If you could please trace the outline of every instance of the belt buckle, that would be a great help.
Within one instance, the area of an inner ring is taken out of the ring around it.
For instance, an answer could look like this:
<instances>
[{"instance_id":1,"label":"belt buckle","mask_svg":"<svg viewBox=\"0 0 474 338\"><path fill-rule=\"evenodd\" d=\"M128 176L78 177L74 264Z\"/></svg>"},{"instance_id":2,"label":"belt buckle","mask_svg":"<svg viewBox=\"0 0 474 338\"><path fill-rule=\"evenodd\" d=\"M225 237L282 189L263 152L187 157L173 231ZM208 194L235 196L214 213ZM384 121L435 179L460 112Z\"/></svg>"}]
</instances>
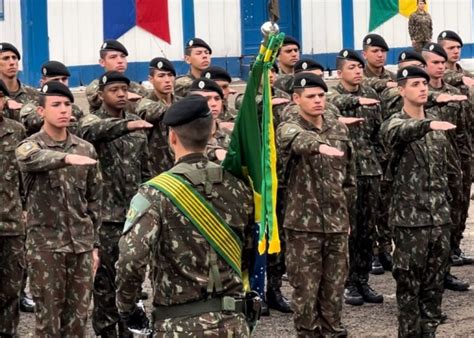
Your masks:
<instances>
[{"instance_id":1,"label":"belt buckle","mask_svg":"<svg viewBox=\"0 0 474 338\"><path fill-rule=\"evenodd\" d=\"M236 300L232 297L226 296L224 297L223 297L221 301L222 311L228 311L235 312L236 308Z\"/></svg>"}]
</instances>

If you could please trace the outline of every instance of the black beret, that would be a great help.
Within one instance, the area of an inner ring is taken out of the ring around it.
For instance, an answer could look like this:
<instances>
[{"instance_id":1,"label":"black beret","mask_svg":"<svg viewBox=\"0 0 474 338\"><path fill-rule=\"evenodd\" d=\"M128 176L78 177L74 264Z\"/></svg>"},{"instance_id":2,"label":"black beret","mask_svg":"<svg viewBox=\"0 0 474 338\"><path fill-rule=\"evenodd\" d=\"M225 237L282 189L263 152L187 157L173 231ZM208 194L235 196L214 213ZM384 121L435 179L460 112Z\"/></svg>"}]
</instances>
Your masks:
<instances>
[{"instance_id":1,"label":"black beret","mask_svg":"<svg viewBox=\"0 0 474 338\"><path fill-rule=\"evenodd\" d=\"M128 56L128 52L124 45L119 42L120 41L114 40L105 40L101 46L100 50L103 51L117 51L121 52L127 56Z\"/></svg>"},{"instance_id":2,"label":"black beret","mask_svg":"<svg viewBox=\"0 0 474 338\"><path fill-rule=\"evenodd\" d=\"M198 95L189 95L171 105L164 115L163 120L164 124L171 127L183 125L193 121L199 118L211 117L211 113L206 98L202 96Z\"/></svg>"},{"instance_id":3,"label":"black beret","mask_svg":"<svg viewBox=\"0 0 474 338\"><path fill-rule=\"evenodd\" d=\"M409 50L405 50L400 53L398 57L398 63L400 63L410 61L418 61L425 65L426 65L426 61L425 60L421 54L417 52Z\"/></svg>"},{"instance_id":4,"label":"black beret","mask_svg":"<svg viewBox=\"0 0 474 338\"><path fill-rule=\"evenodd\" d=\"M176 76L176 72L174 67L172 63L167 59L162 57L155 57L155 58L151 60L149 64L149 68L155 68L159 70L172 72L173 76Z\"/></svg>"},{"instance_id":5,"label":"black beret","mask_svg":"<svg viewBox=\"0 0 474 338\"><path fill-rule=\"evenodd\" d=\"M58 81L49 81L42 86L40 90L40 95L49 96L61 96L66 97L72 102L74 102L74 97L70 90L67 86L62 83Z\"/></svg>"},{"instance_id":6,"label":"black beret","mask_svg":"<svg viewBox=\"0 0 474 338\"><path fill-rule=\"evenodd\" d=\"M359 53L354 50L350 49L344 49L340 51L337 57L337 58L342 59L353 61L356 61L360 63L364 66L365 66L365 61Z\"/></svg>"},{"instance_id":7,"label":"black beret","mask_svg":"<svg viewBox=\"0 0 474 338\"><path fill-rule=\"evenodd\" d=\"M204 77L215 81L218 80L225 81L231 83L232 79L228 72L223 68L222 67L214 66L210 66L202 71L201 73L201 77Z\"/></svg>"},{"instance_id":8,"label":"black beret","mask_svg":"<svg viewBox=\"0 0 474 338\"><path fill-rule=\"evenodd\" d=\"M223 92L220 86L214 81L207 78L199 78L195 80L194 80L190 87L189 91L191 92L198 91L213 92L217 92L222 99L224 98Z\"/></svg>"},{"instance_id":9,"label":"black beret","mask_svg":"<svg viewBox=\"0 0 474 338\"><path fill-rule=\"evenodd\" d=\"M0 80L0 92L3 93L4 96L9 96L10 94L8 90L8 89L3 81L4 80Z\"/></svg>"},{"instance_id":10,"label":"black beret","mask_svg":"<svg viewBox=\"0 0 474 338\"><path fill-rule=\"evenodd\" d=\"M425 81L429 81L430 79L429 75L422 68L414 66L409 66L398 70L397 75L397 80L398 82L404 80L414 78L423 78L427 80Z\"/></svg>"},{"instance_id":11,"label":"black beret","mask_svg":"<svg viewBox=\"0 0 474 338\"><path fill-rule=\"evenodd\" d=\"M104 87L110 84L119 82L120 83L125 83L128 85L130 84L130 80L122 73L115 71L110 71L105 73L99 77L99 87L103 88Z\"/></svg>"},{"instance_id":12,"label":"black beret","mask_svg":"<svg viewBox=\"0 0 474 338\"><path fill-rule=\"evenodd\" d=\"M322 65L315 61L310 59L301 59L295 64L294 68L294 72L297 73L304 71L307 71L314 70L318 69L324 72L324 68Z\"/></svg>"},{"instance_id":13,"label":"black beret","mask_svg":"<svg viewBox=\"0 0 474 338\"><path fill-rule=\"evenodd\" d=\"M42 75L46 77L65 76L70 77L70 73L68 69L63 63L56 61L49 61L45 63L44 63L41 68Z\"/></svg>"},{"instance_id":14,"label":"black beret","mask_svg":"<svg viewBox=\"0 0 474 338\"><path fill-rule=\"evenodd\" d=\"M448 59L447 53L445 51L442 47L442 46L436 43L434 43L430 42L423 47L423 51L424 51L436 54L442 57L446 60Z\"/></svg>"},{"instance_id":15,"label":"black beret","mask_svg":"<svg viewBox=\"0 0 474 338\"><path fill-rule=\"evenodd\" d=\"M438 36L438 41L444 40L448 40L455 41L459 43L460 43L461 47L463 47L463 42L461 38L456 32L449 30L444 30L446 31L442 31Z\"/></svg>"},{"instance_id":16,"label":"black beret","mask_svg":"<svg viewBox=\"0 0 474 338\"><path fill-rule=\"evenodd\" d=\"M285 35L284 40L282 44L282 46L291 45L295 45L299 48L297 49L301 49L300 46L299 42L293 37L288 35Z\"/></svg>"},{"instance_id":17,"label":"black beret","mask_svg":"<svg viewBox=\"0 0 474 338\"><path fill-rule=\"evenodd\" d=\"M199 38L191 38L186 44L185 48L187 49L189 48L202 47L208 50L210 54L212 54L212 50L210 46L203 40Z\"/></svg>"},{"instance_id":18,"label":"black beret","mask_svg":"<svg viewBox=\"0 0 474 338\"><path fill-rule=\"evenodd\" d=\"M18 50L15 46L10 43L6 42L1 42L0 45L0 53L3 52L10 51L14 53L17 56L18 60L21 60L21 56Z\"/></svg>"},{"instance_id":19,"label":"black beret","mask_svg":"<svg viewBox=\"0 0 474 338\"><path fill-rule=\"evenodd\" d=\"M294 81L293 88L301 88L299 89L317 87L321 88L326 92L328 91L328 87L324 81L321 77L311 73L303 72L299 72L301 73L296 74L294 78Z\"/></svg>"},{"instance_id":20,"label":"black beret","mask_svg":"<svg viewBox=\"0 0 474 338\"><path fill-rule=\"evenodd\" d=\"M369 34L363 38L363 45L365 45L375 47L379 47L385 50L385 51L389 51L389 48L384 38L381 36L377 34Z\"/></svg>"}]
</instances>

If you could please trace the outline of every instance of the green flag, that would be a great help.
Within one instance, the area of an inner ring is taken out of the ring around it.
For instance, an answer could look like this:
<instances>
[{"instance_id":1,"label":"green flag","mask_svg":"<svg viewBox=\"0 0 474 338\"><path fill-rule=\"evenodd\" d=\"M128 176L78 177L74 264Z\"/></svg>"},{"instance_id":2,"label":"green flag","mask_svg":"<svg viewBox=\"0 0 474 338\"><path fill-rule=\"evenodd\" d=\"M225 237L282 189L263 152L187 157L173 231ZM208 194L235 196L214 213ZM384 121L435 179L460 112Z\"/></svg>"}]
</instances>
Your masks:
<instances>
[{"instance_id":1,"label":"green flag","mask_svg":"<svg viewBox=\"0 0 474 338\"><path fill-rule=\"evenodd\" d=\"M370 0L370 13L369 28L369 32L372 31L385 22L399 13L399 0Z\"/></svg>"}]
</instances>

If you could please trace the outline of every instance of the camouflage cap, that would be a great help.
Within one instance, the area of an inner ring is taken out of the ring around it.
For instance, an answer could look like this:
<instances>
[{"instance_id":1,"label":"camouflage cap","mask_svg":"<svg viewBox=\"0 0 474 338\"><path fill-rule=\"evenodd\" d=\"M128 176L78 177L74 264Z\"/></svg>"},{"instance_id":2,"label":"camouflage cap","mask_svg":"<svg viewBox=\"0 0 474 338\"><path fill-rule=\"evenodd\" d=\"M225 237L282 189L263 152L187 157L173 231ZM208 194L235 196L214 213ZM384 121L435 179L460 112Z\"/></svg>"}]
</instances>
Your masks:
<instances>
[{"instance_id":1,"label":"camouflage cap","mask_svg":"<svg viewBox=\"0 0 474 338\"><path fill-rule=\"evenodd\" d=\"M42 86L40 90L40 95L47 96L61 96L66 97L72 102L74 102L74 97L70 90L67 86L62 83L58 81L49 81Z\"/></svg>"},{"instance_id":2,"label":"camouflage cap","mask_svg":"<svg viewBox=\"0 0 474 338\"><path fill-rule=\"evenodd\" d=\"M198 95L189 95L171 105L169 109L165 113L163 119L163 123L168 126L172 127L179 126L186 124L195 120L199 118L211 117L211 113L206 98L202 96Z\"/></svg>"}]
</instances>

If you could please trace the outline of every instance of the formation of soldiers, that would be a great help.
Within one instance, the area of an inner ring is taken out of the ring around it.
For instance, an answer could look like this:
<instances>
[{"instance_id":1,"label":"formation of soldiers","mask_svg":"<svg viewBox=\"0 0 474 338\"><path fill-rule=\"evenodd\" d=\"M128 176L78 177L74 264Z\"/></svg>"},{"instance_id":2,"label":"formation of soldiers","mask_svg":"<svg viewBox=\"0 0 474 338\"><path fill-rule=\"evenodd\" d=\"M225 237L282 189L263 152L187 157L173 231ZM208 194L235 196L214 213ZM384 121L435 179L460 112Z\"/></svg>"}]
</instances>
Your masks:
<instances>
[{"instance_id":1,"label":"formation of soldiers","mask_svg":"<svg viewBox=\"0 0 474 338\"><path fill-rule=\"evenodd\" d=\"M106 40L100 48L100 63L105 72L85 89L90 112L81 111L68 87L69 70L61 62L49 61L43 65L39 91L23 84L17 79L19 51L9 43L0 43L0 158L2 163L0 225L1 254L0 259L0 335L15 336L19 318L20 299L27 270L36 314L36 336L85 336L89 304L93 297L92 325L96 335L103 337L132 337L131 330L144 330L150 322L139 302L149 296L141 290L148 266L153 292L152 330L154 336L249 336L259 314L269 315L269 308L292 314L298 337L348 336L341 319L342 304L383 303L384 297L369 284L369 275L391 271L397 284L400 337L434 337L437 326L447 319L440 306L444 289L467 291L470 285L450 274L450 266L474 263L460 248L470 200L471 172L472 107L470 90L474 76L459 66L462 39L454 31L442 31L436 44L428 41L419 53L408 49L399 54L397 75L384 68L389 47L382 36L370 33L363 40L363 53L343 48L336 57L337 84L329 89L324 79L324 67L312 59L300 59L300 43L287 35L270 74L279 166L278 217L284 251L277 255L269 255L267 263L267 291L261 303L246 287L246 271L252 271L254 244L254 204L250 185L222 169L237 111L230 103L232 79L225 69L211 65L212 48L199 37L186 42L184 57L190 72L178 78L172 62L159 56L150 61L148 78L152 91L126 77L128 51L119 41ZM291 305L280 290L285 272L293 289ZM240 95L234 100L237 110L242 100Z\"/></svg>"}]
</instances>

